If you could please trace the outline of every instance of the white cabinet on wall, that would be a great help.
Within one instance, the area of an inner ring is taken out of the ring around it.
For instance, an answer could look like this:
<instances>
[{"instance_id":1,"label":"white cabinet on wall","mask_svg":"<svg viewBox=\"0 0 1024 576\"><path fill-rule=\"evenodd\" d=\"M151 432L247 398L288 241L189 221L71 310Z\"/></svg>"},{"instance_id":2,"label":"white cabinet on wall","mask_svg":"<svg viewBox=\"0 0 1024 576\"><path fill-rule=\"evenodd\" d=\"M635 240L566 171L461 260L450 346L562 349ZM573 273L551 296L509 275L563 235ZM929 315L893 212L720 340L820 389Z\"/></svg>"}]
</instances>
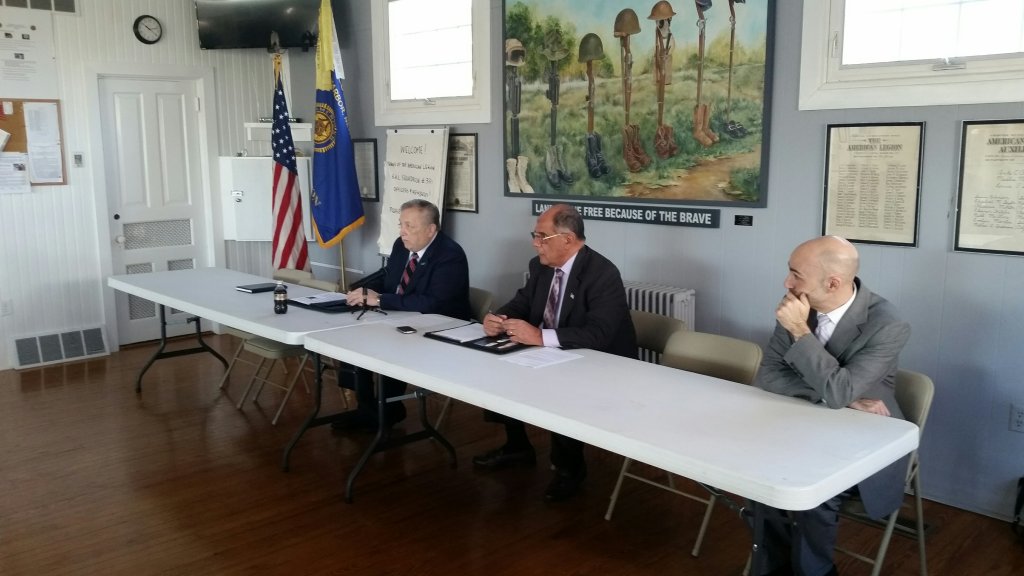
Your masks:
<instances>
[{"instance_id":1,"label":"white cabinet on wall","mask_svg":"<svg viewBox=\"0 0 1024 576\"><path fill-rule=\"evenodd\" d=\"M220 157L220 192L223 205L225 240L248 241L271 241L273 233L272 202L273 162L271 157ZM309 157L297 157L297 163L299 188L302 207L304 232L307 240L313 241L309 208L309 197L311 174L311 163Z\"/></svg>"}]
</instances>

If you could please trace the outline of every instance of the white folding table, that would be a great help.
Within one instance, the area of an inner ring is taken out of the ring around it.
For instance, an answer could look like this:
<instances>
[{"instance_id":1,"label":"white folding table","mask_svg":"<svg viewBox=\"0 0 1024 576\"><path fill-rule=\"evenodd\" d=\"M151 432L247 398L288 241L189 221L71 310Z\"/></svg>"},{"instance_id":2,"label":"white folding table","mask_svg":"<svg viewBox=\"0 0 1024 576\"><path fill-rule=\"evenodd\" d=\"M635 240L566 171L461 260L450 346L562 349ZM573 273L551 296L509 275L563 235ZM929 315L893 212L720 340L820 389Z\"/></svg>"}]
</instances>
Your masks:
<instances>
[{"instance_id":1,"label":"white folding table","mask_svg":"<svg viewBox=\"0 0 1024 576\"><path fill-rule=\"evenodd\" d=\"M161 323L161 337L158 349L140 371L136 381L136 392L140 392L143 375L157 359L204 352L212 353L227 368L227 362L203 341L199 322L203 318L279 342L296 345L303 344L306 335L320 331L362 326L385 320L411 319L420 315L414 312L369 310L356 312L330 313L290 305L287 314L274 314L272 293L247 293L236 290L235 286L267 282L266 278L222 268L200 268L184 270L121 275L108 277L108 285L117 290L158 303ZM166 338L165 306L194 315L188 321L196 323L197 347L165 352ZM329 423L340 415L319 417L323 365L318 355L314 355L316 390L314 405L311 412L286 448L283 457L283 467L287 469L288 455L308 428ZM290 284L288 288L290 298L319 294L321 290Z\"/></svg>"},{"instance_id":2,"label":"white folding table","mask_svg":"<svg viewBox=\"0 0 1024 576\"><path fill-rule=\"evenodd\" d=\"M421 337L423 331L451 325L452 319L426 314L416 319L421 333L408 336L395 331L395 321L385 321L351 330L335 330L312 333L305 338L306 349L544 428L769 506L787 510L807 510L835 496L916 449L919 429L912 423L849 409L836 410L727 381L591 350L570 350L581 358L541 368L520 367L501 356ZM762 519L755 518L755 541L759 541Z\"/></svg>"}]
</instances>

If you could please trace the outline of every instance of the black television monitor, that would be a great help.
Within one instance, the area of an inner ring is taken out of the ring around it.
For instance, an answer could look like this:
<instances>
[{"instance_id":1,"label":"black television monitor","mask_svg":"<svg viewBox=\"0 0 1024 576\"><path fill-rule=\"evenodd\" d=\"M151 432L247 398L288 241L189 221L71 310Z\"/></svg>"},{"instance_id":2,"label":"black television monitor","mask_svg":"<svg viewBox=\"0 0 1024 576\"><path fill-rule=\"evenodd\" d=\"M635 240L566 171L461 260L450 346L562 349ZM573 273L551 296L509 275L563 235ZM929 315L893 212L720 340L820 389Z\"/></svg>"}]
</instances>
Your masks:
<instances>
[{"instance_id":1,"label":"black television monitor","mask_svg":"<svg viewBox=\"0 0 1024 576\"><path fill-rule=\"evenodd\" d=\"M195 0L196 14L201 49L262 48L270 50L277 48L309 48L315 46L318 33L317 23L320 0ZM272 44L272 33L276 33L277 47Z\"/></svg>"}]
</instances>

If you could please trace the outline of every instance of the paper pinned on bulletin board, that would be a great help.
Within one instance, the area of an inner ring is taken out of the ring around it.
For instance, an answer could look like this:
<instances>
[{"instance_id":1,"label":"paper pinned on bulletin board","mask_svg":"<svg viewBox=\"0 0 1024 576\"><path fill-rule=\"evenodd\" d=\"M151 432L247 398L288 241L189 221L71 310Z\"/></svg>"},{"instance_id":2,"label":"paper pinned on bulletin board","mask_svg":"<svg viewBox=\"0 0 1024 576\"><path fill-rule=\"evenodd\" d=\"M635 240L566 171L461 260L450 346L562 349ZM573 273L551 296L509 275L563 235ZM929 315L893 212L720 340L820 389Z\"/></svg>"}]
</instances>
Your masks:
<instances>
[{"instance_id":1,"label":"paper pinned on bulletin board","mask_svg":"<svg viewBox=\"0 0 1024 576\"><path fill-rule=\"evenodd\" d=\"M28 193L31 191L28 173L28 155L25 153L0 153L0 194L17 194Z\"/></svg>"},{"instance_id":2,"label":"paper pinned on bulletin board","mask_svg":"<svg viewBox=\"0 0 1024 576\"><path fill-rule=\"evenodd\" d=\"M27 135L30 175L30 182L37 184L51 184L62 183L64 171L61 150L61 139L58 107L56 102L31 102L26 101L23 105L25 126Z\"/></svg>"}]
</instances>

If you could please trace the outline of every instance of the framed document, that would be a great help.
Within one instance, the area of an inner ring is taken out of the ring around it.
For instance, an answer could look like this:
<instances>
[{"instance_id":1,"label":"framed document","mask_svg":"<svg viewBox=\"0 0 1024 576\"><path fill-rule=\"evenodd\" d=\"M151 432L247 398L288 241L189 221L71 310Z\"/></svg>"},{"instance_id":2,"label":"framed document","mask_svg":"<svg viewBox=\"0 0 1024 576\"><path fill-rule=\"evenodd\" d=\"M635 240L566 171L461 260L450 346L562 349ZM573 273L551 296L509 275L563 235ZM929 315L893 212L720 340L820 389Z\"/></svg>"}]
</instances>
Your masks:
<instances>
[{"instance_id":1,"label":"framed document","mask_svg":"<svg viewBox=\"0 0 1024 576\"><path fill-rule=\"evenodd\" d=\"M353 147L357 177L361 198L365 201L379 201L377 146L376 138L364 138L362 139L353 139Z\"/></svg>"},{"instance_id":2,"label":"framed document","mask_svg":"<svg viewBox=\"0 0 1024 576\"><path fill-rule=\"evenodd\" d=\"M924 122L885 124L844 124L828 125L826 150L822 234L837 235L854 242L906 246L916 246L920 197Z\"/></svg>"},{"instance_id":3,"label":"framed document","mask_svg":"<svg viewBox=\"0 0 1024 576\"><path fill-rule=\"evenodd\" d=\"M1024 255L1024 120L1006 120L1002 121L964 121L962 129L955 243L954 250L1003 254Z\"/></svg>"},{"instance_id":4,"label":"framed document","mask_svg":"<svg viewBox=\"0 0 1024 576\"><path fill-rule=\"evenodd\" d=\"M473 134L450 134L449 141L447 175L444 209L449 210L472 212L478 213L477 134Z\"/></svg>"}]
</instances>

